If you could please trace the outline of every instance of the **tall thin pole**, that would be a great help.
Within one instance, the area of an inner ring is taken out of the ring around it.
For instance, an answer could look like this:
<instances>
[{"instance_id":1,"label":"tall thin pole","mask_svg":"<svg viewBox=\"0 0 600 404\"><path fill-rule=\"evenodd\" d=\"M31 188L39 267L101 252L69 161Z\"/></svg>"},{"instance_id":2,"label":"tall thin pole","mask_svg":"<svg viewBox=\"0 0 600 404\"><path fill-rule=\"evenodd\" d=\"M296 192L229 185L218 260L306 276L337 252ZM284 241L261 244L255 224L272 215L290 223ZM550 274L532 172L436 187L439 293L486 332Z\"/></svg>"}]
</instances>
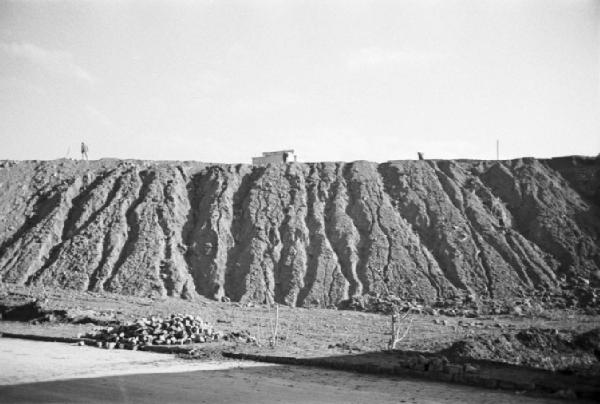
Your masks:
<instances>
[{"instance_id":1,"label":"tall thin pole","mask_svg":"<svg viewBox=\"0 0 600 404\"><path fill-rule=\"evenodd\" d=\"M496 145L496 159L499 160L499 141L497 138Z\"/></svg>"}]
</instances>

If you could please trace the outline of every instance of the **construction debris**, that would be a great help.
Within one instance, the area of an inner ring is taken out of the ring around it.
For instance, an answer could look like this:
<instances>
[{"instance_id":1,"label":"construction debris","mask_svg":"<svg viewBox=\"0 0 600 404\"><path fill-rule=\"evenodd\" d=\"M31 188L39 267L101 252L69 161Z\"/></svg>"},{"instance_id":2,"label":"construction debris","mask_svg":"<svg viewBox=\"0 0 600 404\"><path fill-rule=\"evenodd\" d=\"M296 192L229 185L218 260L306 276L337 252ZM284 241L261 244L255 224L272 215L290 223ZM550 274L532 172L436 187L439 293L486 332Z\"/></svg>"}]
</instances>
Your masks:
<instances>
[{"instance_id":1,"label":"construction debris","mask_svg":"<svg viewBox=\"0 0 600 404\"><path fill-rule=\"evenodd\" d=\"M152 345L179 345L195 343L202 343L218 341L252 342L256 340L246 331L230 333L226 334L220 331L216 331L208 322L202 320L199 316L172 314L170 318L164 319L160 317L141 318L133 323L107 328L93 334L87 334L86 337L98 340L98 345L108 349L118 348L123 349L137 349L141 347Z\"/></svg>"},{"instance_id":2,"label":"construction debris","mask_svg":"<svg viewBox=\"0 0 600 404\"><path fill-rule=\"evenodd\" d=\"M340 308L349 310L360 311L373 312L377 313L390 314L394 312L417 312L419 313L423 311L423 306L415 302L405 300L391 294L384 295L368 294L367 295L355 296L347 300L340 303Z\"/></svg>"}]
</instances>

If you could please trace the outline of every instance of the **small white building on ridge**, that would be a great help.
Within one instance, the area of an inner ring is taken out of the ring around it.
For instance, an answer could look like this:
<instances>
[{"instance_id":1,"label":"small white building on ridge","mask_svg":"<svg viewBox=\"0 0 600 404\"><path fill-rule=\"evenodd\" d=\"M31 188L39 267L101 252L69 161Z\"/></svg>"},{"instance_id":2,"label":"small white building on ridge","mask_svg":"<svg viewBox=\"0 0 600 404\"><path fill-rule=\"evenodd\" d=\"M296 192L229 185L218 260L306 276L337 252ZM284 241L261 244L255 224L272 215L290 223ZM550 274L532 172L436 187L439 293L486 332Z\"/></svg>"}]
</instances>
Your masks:
<instances>
[{"instance_id":1,"label":"small white building on ridge","mask_svg":"<svg viewBox=\"0 0 600 404\"><path fill-rule=\"evenodd\" d=\"M276 163L274 164L282 163L286 163L294 161L297 161L297 156L294 154L294 150L285 150L269 152L263 152L261 157L252 157L252 165L265 165L271 163Z\"/></svg>"}]
</instances>

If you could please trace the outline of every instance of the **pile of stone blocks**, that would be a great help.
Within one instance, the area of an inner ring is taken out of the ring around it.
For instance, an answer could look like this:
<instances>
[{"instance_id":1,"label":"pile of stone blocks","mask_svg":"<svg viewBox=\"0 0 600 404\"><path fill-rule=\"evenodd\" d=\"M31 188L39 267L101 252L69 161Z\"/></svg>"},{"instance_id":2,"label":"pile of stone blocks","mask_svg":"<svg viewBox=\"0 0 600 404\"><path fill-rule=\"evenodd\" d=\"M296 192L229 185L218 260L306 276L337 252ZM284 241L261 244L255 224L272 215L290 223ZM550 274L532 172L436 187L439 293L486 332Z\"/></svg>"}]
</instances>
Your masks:
<instances>
[{"instance_id":1,"label":"pile of stone blocks","mask_svg":"<svg viewBox=\"0 0 600 404\"><path fill-rule=\"evenodd\" d=\"M175 314L165 319L159 317L141 318L132 323L108 328L96 333L85 336L96 340L98 347L128 349L135 350L142 347L152 345L179 345L195 343L203 343L222 340L244 342L251 341L252 337L246 332L238 332L226 334L215 330L208 322L204 321L198 316Z\"/></svg>"}]
</instances>

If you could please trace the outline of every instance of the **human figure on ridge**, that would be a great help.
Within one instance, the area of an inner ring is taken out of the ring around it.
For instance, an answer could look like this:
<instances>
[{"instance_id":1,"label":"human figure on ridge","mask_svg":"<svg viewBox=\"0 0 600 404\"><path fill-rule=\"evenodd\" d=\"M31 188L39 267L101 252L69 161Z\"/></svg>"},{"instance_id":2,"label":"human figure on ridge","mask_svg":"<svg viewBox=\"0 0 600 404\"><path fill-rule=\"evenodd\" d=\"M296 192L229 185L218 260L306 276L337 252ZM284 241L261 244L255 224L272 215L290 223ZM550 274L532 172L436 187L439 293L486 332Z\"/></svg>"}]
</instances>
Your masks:
<instances>
[{"instance_id":1,"label":"human figure on ridge","mask_svg":"<svg viewBox=\"0 0 600 404\"><path fill-rule=\"evenodd\" d=\"M89 150L87 145L83 142L81 144L81 149L82 159L88 160L88 150Z\"/></svg>"}]
</instances>

